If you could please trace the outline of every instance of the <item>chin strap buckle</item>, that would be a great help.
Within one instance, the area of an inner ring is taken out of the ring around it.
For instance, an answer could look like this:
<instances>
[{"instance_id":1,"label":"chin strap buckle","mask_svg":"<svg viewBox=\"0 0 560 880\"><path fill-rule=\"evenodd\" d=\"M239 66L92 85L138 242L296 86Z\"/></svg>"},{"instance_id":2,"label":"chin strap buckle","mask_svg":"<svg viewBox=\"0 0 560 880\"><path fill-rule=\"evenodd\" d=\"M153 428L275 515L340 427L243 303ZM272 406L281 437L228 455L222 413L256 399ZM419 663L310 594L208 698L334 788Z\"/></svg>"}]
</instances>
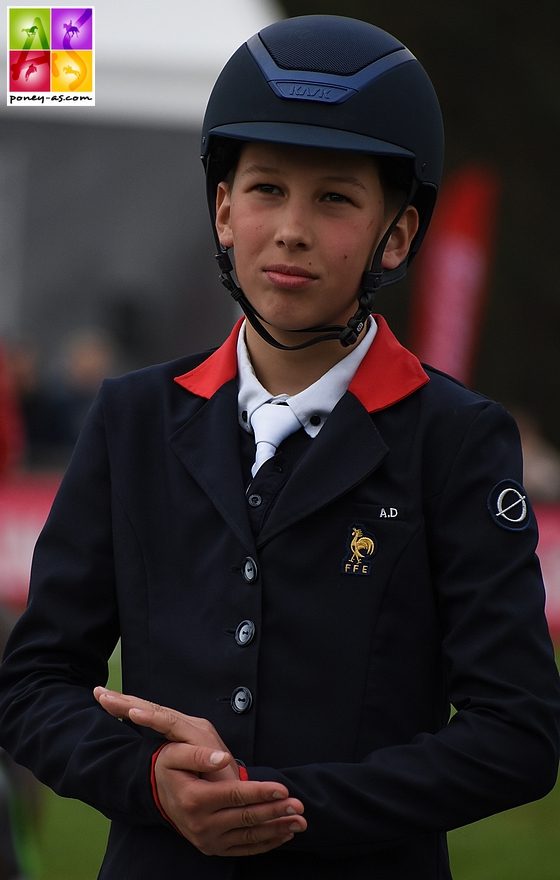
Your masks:
<instances>
[{"instance_id":1,"label":"chin strap buckle","mask_svg":"<svg viewBox=\"0 0 560 880\"><path fill-rule=\"evenodd\" d=\"M378 290L382 286L383 270L376 271L374 270L367 270L362 277L362 282L361 291L359 299L360 303L366 305L365 300L373 307L373 300Z\"/></svg>"},{"instance_id":2,"label":"chin strap buckle","mask_svg":"<svg viewBox=\"0 0 560 880\"><path fill-rule=\"evenodd\" d=\"M242 291L233 279L231 275L233 268L228 252L222 251L214 255L220 271L219 280L228 291L235 301L239 301L243 295Z\"/></svg>"},{"instance_id":3,"label":"chin strap buckle","mask_svg":"<svg viewBox=\"0 0 560 880\"><path fill-rule=\"evenodd\" d=\"M354 344L357 340L365 325L366 320L370 315L373 309L373 304L376 293L381 284L383 274L383 270L377 271L370 270L365 272L362 278L362 284L360 293L358 298L359 306L356 312L348 321L346 326L341 332L339 338L340 343L344 348Z\"/></svg>"},{"instance_id":4,"label":"chin strap buckle","mask_svg":"<svg viewBox=\"0 0 560 880\"><path fill-rule=\"evenodd\" d=\"M215 258L221 273L230 273L233 268L229 255L226 251L221 251L215 254Z\"/></svg>"},{"instance_id":5,"label":"chin strap buckle","mask_svg":"<svg viewBox=\"0 0 560 880\"><path fill-rule=\"evenodd\" d=\"M340 344L344 347L348 347L356 342L365 325L365 319L360 318L362 310L360 309L353 318L349 319L346 327L341 332L339 338Z\"/></svg>"}]
</instances>

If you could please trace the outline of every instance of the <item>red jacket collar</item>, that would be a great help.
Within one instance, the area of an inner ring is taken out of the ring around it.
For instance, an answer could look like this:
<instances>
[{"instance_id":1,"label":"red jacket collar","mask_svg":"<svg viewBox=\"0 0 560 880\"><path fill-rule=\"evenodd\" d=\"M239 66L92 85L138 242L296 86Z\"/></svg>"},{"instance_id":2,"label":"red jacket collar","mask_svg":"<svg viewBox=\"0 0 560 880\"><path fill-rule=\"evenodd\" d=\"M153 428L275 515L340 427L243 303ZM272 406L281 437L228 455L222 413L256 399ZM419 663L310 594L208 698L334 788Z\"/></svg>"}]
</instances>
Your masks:
<instances>
[{"instance_id":1,"label":"red jacket collar","mask_svg":"<svg viewBox=\"0 0 560 880\"><path fill-rule=\"evenodd\" d=\"M349 386L349 390L369 412L382 410L398 402L411 394L428 382L429 378L416 357L399 343L382 316L374 315L379 328L374 341L359 367ZM237 376L237 339L243 319L241 318L235 325L225 342L204 361L192 370L175 378L175 382L195 395L208 399L212 397L220 387Z\"/></svg>"}]
</instances>

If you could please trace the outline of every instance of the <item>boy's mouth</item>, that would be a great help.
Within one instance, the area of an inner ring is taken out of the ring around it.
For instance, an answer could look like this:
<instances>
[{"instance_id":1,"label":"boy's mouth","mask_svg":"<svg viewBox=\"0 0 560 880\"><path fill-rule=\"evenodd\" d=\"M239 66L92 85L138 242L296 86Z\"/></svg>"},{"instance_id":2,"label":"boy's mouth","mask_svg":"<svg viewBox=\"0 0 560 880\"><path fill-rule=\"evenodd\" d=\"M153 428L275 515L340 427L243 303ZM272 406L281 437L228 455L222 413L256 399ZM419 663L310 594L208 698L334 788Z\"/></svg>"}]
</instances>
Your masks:
<instances>
[{"instance_id":1,"label":"boy's mouth","mask_svg":"<svg viewBox=\"0 0 560 880\"><path fill-rule=\"evenodd\" d=\"M294 288L308 284L312 281L317 279L318 276L301 267L287 264L274 264L265 267L263 271L274 285L286 288Z\"/></svg>"}]
</instances>

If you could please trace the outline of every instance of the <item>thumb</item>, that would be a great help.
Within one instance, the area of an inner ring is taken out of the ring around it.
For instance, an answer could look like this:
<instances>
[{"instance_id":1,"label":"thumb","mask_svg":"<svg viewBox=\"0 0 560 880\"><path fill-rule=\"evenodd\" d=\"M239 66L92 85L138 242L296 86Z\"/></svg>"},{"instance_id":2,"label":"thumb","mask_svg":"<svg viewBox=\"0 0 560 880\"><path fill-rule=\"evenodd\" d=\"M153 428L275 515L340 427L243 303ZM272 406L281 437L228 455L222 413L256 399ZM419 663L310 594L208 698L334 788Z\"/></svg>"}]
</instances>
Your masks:
<instances>
[{"instance_id":1,"label":"thumb","mask_svg":"<svg viewBox=\"0 0 560 880\"><path fill-rule=\"evenodd\" d=\"M161 749L156 762L169 769L186 771L196 773L207 773L225 768L232 760L231 755L227 752L204 746L197 746L184 743L177 743L169 742Z\"/></svg>"}]
</instances>

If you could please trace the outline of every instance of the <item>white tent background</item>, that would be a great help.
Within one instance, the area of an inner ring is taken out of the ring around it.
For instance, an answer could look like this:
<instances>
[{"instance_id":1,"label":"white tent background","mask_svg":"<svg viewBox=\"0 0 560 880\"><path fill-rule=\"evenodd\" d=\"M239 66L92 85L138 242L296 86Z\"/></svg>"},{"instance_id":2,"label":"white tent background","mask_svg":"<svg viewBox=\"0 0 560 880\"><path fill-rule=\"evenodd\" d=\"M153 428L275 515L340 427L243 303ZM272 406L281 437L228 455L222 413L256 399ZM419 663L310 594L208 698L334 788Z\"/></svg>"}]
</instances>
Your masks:
<instances>
[{"instance_id":1,"label":"white tent background","mask_svg":"<svg viewBox=\"0 0 560 880\"><path fill-rule=\"evenodd\" d=\"M204 3L169 1L158 4L128 0L103 0L95 5L98 32L97 49L99 111L108 116L122 113L125 106L130 116L184 124L184 119L197 126L201 122L206 101L217 75L229 57L245 39L282 15L276 5L268 0L221 0Z\"/></svg>"}]
</instances>

